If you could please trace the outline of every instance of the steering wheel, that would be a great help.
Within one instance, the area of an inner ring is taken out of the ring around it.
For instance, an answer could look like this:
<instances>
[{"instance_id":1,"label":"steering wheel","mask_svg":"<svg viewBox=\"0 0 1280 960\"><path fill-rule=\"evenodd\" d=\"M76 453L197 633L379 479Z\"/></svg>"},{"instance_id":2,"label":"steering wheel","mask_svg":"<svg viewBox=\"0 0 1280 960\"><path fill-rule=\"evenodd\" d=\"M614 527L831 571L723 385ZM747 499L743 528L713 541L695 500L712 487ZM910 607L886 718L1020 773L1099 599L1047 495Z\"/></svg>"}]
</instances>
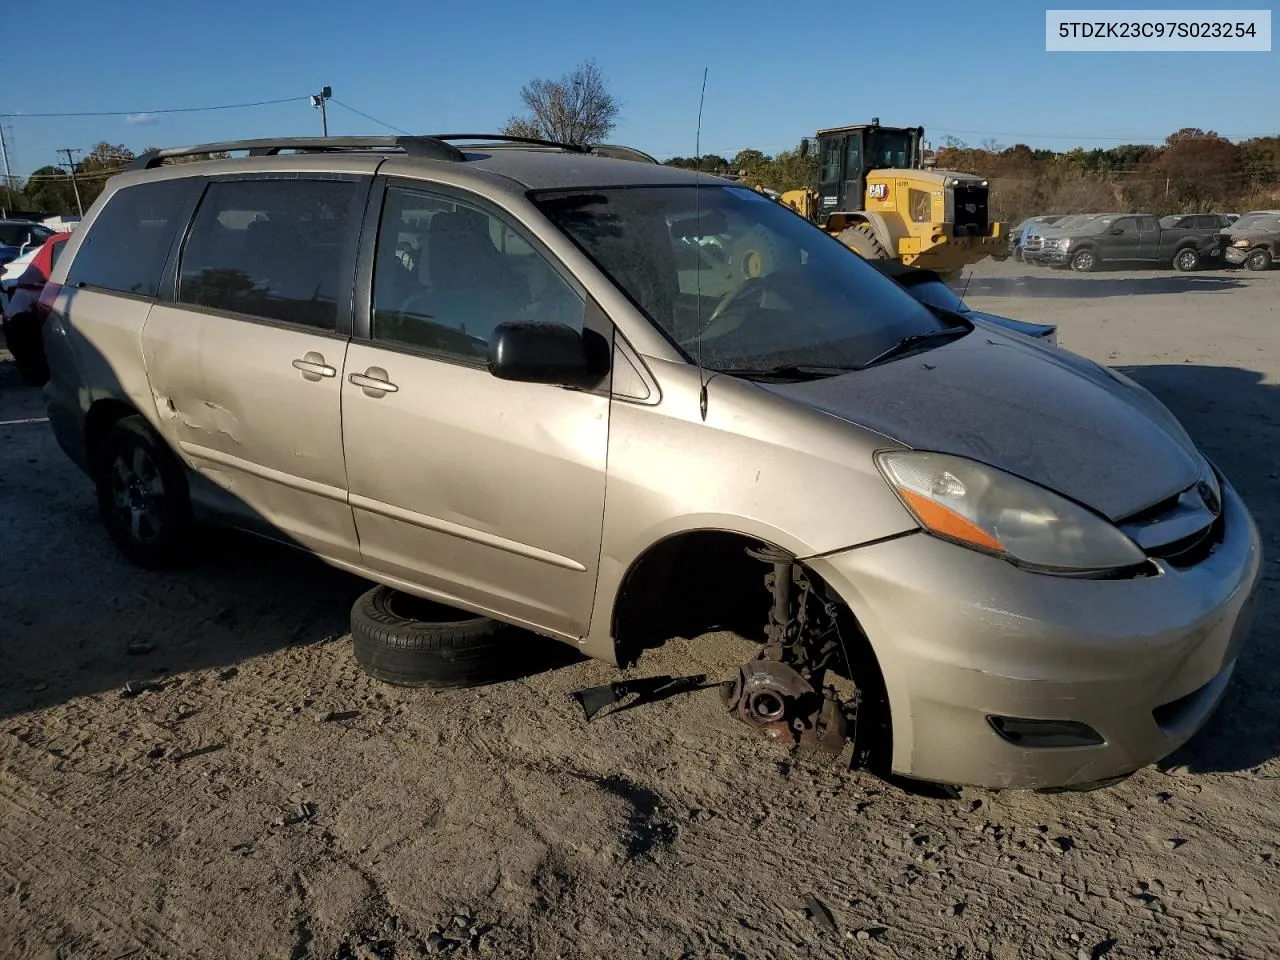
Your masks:
<instances>
[{"instance_id":1,"label":"steering wheel","mask_svg":"<svg viewBox=\"0 0 1280 960\"><path fill-rule=\"evenodd\" d=\"M749 277L739 286L723 296L709 317L701 335L705 337L712 333L717 324L730 312L731 308L743 306L748 302L748 297L755 296L755 306L761 306L767 293L776 287L771 275ZM725 333L735 328L726 324L725 329L718 332Z\"/></svg>"}]
</instances>

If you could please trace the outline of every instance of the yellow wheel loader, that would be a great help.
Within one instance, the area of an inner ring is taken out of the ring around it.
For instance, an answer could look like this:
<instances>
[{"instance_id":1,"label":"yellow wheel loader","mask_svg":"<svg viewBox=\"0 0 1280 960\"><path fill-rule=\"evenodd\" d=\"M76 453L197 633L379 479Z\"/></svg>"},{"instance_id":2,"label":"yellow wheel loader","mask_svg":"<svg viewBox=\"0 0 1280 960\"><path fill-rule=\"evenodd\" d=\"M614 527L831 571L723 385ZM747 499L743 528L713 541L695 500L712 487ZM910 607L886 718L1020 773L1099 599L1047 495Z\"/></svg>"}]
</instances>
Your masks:
<instances>
[{"instance_id":1,"label":"yellow wheel loader","mask_svg":"<svg viewBox=\"0 0 1280 960\"><path fill-rule=\"evenodd\" d=\"M902 128L881 126L877 117L870 124L825 129L800 143L801 156L818 155L818 188L786 191L780 201L813 221L866 259L890 259L935 271L947 277L992 254L1003 255L1007 244L1007 225L989 220L989 181L979 176L929 167L922 154L923 127Z\"/></svg>"}]
</instances>

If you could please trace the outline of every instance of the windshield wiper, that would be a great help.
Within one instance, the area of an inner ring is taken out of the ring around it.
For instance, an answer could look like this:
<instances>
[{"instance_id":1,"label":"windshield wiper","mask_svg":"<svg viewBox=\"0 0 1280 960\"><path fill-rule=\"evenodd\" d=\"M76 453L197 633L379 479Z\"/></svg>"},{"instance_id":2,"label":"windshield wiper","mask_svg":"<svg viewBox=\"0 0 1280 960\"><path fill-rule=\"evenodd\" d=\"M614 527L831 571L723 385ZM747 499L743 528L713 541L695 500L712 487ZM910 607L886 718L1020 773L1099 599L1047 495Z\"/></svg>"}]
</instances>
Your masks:
<instances>
[{"instance_id":1,"label":"windshield wiper","mask_svg":"<svg viewBox=\"0 0 1280 960\"><path fill-rule=\"evenodd\" d=\"M970 327L949 327L925 333L915 334L903 337L891 346L865 363L863 367L869 367L903 355L917 348L934 340L957 338L970 332Z\"/></svg>"},{"instance_id":2,"label":"windshield wiper","mask_svg":"<svg viewBox=\"0 0 1280 960\"><path fill-rule=\"evenodd\" d=\"M718 373L750 379L810 380L819 379L851 372L860 368L850 365L801 365L787 364L766 368L737 368L717 369Z\"/></svg>"}]
</instances>

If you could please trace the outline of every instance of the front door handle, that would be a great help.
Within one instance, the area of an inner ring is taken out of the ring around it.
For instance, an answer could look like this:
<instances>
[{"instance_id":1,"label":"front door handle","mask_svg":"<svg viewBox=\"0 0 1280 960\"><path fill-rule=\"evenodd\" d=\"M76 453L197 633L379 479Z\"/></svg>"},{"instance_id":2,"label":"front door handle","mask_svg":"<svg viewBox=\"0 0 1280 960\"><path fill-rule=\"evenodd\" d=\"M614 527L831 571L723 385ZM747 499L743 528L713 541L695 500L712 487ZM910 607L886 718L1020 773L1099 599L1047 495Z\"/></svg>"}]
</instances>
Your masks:
<instances>
[{"instance_id":1,"label":"front door handle","mask_svg":"<svg viewBox=\"0 0 1280 960\"><path fill-rule=\"evenodd\" d=\"M366 396L377 397L398 391L398 385L390 381L386 370L379 367L369 367L364 374L353 373L348 376L349 383L361 387Z\"/></svg>"},{"instance_id":2,"label":"front door handle","mask_svg":"<svg viewBox=\"0 0 1280 960\"><path fill-rule=\"evenodd\" d=\"M337 370L325 362L323 355L315 351L309 351L301 358L292 359L292 366L300 371L305 379L315 381L336 376Z\"/></svg>"}]
</instances>

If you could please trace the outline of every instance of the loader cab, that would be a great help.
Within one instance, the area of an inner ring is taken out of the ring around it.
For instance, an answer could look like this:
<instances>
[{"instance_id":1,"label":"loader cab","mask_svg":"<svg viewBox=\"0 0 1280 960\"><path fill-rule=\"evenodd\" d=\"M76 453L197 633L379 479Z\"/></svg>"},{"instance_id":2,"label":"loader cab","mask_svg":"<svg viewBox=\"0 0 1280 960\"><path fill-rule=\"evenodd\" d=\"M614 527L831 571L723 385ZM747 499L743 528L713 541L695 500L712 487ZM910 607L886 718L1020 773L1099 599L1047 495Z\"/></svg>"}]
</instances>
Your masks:
<instances>
[{"instance_id":1,"label":"loader cab","mask_svg":"<svg viewBox=\"0 0 1280 960\"><path fill-rule=\"evenodd\" d=\"M832 213L863 210L865 206L868 173L881 169L918 169L921 165L922 127L902 128L881 126L876 118L871 124L850 126L819 131L817 137L802 144L801 152L803 156L811 150L816 150L819 160L818 206L817 221L823 225Z\"/></svg>"}]
</instances>

